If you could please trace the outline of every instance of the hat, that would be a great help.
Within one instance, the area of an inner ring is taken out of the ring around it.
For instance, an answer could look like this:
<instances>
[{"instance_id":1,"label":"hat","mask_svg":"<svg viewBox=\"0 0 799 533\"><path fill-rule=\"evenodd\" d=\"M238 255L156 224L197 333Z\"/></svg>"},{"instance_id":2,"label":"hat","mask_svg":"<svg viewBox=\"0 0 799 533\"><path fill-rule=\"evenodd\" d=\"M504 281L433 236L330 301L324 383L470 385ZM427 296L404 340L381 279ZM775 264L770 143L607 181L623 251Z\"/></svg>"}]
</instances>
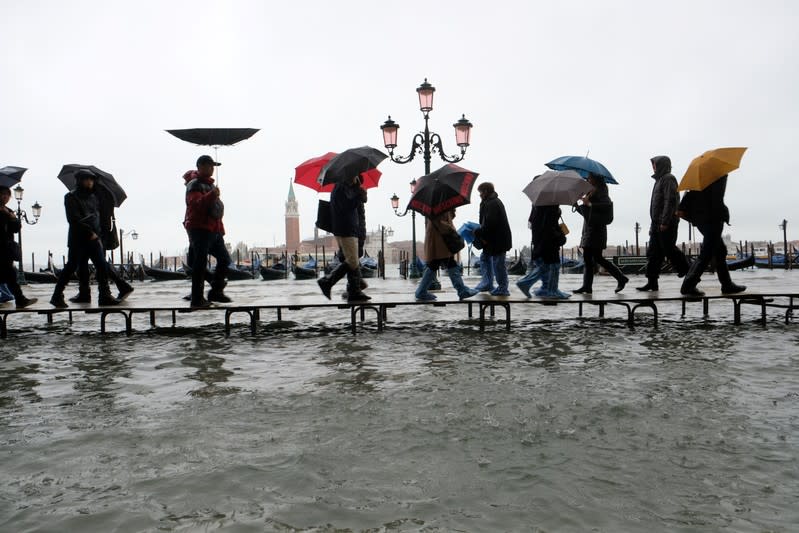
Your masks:
<instances>
[{"instance_id":1,"label":"hat","mask_svg":"<svg viewBox=\"0 0 799 533\"><path fill-rule=\"evenodd\" d=\"M86 178L90 178L96 181L97 180L97 176L92 172L88 170L84 169L81 169L76 172L75 177L76 181L79 181Z\"/></svg>"},{"instance_id":2,"label":"hat","mask_svg":"<svg viewBox=\"0 0 799 533\"><path fill-rule=\"evenodd\" d=\"M198 158L198 159L196 163L197 166L208 164L215 166L219 166L222 164L218 162L215 162L211 156L207 155L203 155Z\"/></svg>"}]
</instances>

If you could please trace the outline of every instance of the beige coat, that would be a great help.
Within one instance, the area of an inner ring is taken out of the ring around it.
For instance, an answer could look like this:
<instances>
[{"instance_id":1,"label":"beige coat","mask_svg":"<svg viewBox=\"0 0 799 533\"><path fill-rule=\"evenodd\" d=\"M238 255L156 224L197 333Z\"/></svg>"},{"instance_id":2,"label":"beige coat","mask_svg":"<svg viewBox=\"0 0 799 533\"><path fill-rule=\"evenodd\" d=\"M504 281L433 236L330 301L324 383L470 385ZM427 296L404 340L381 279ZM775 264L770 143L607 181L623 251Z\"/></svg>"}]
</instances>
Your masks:
<instances>
[{"instance_id":1,"label":"beige coat","mask_svg":"<svg viewBox=\"0 0 799 533\"><path fill-rule=\"evenodd\" d=\"M434 260L443 259L447 259L453 256L447 247L439 232L456 231L453 222L455 215L455 210L450 210L434 217L426 218L425 223L424 258L427 262Z\"/></svg>"}]
</instances>

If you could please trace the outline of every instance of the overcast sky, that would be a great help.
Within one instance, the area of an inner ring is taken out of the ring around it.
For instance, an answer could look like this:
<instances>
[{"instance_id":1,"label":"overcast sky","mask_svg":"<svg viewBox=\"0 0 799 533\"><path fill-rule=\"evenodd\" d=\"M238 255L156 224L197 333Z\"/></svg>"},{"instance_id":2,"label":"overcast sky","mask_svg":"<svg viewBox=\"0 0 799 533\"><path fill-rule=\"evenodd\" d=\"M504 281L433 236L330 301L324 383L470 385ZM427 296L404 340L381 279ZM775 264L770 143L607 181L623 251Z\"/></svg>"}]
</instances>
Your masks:
<instances>
[{"instance_id":1,"label":"overcast sky","mask_svg":"<svg viewBox=\"0 0 799 533\"><path fill-rule=\"evenodd\" d=\"M456 153L452 124L464 113L473 124L472 143L462 164L494 184L509 213L516 248L529 242L529 201L521 190L553 157L587 154L605 164L621 184L610 188L617 216L609 231L610 243L634 242L634 222L649 227L650 157L669 154L678 180L693 157L720 146L749 146L740 169L731 175L727 195L734 240L783 239L777 224L788 218L789 239L797 236L795 168L799 118L799 3L792 1L512 1L296 1L0 1L3 52L0 56L0 165L26 166L24 208L37 201L44 206L40 224L23 229L26 264L32 251L43 258L49 248L59 257L67 248L62 186L56 177L63 163L93 164L114 174L129 196L117 213L121 228L138 231L139 241L125 240L127 250L175 254L185 249L183 172L194 167L197 156L214 151L177 140L164 129L206 127L252 127L262 131L238 145L218 149L228 242L270 246L284 242L284 205L295 166L311 156L367 144L383 149L380 126L389 114L400 124L398 153L407 154L413 134L424 127L415 89L426 77L436 88L430 128L442 136L447 153ZM388 199L395 192L407 203L410 181L424 173L420 157L405 166L385 160L380 187L370 192L366 219L371 230L382 224L394 228L394 239L410 239L410 218L395 218ZM312 237L317 193L297 185L302 237ZM479 197L459 210L456 221L477 220ZM573 230L580 230L580 217L568 211L563 217ZM577 244L580 231L573 231L567 245ZM687 240L687 229L681 227L680 240Z\"/></svg>"}]
</instances>

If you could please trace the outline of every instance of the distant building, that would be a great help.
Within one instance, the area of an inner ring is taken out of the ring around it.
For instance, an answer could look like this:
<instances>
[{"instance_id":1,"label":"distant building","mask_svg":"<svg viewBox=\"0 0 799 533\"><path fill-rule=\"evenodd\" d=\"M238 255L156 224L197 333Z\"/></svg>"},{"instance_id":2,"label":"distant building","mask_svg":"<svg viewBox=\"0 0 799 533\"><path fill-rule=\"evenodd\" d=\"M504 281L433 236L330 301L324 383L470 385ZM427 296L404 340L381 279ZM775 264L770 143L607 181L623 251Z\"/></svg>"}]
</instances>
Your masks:
<instances>
[{"instance_id":1,"label":"distant building","mask_svg":"<svg viewBox=\"0 0 799 533\"><path fill-rule=\"evenodd\" d=\"M288 198L285 204L285 248L291 251L299 250L300 244L300 229L298 204L293 189L293 182L290 183Z\"/></svg>"}]
</instances>

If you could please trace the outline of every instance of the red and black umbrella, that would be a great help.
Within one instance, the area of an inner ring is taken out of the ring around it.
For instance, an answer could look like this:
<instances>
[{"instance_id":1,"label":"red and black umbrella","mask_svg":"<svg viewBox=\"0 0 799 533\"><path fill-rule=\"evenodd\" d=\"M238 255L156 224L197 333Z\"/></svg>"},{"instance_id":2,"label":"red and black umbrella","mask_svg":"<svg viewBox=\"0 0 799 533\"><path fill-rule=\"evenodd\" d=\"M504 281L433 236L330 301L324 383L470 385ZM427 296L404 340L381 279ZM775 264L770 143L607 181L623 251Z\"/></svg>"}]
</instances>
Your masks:
<instances>
[{"instance_id":1,"label":"red and black umbrella","mask_svg":"<svg viewBox=\"0 0 799 533\"><path fill-rule=\"evenodd\" d=\"M301 185L308 187L318 192L331 192L335 185L334 183L323 185L319 182L319 177L324 166L330 162L338 154L334 152L329 152L324 155L312 158L302 163L295 168L295 175L294 182ZM376 187L382 174L378 169L374 168L360 174L363 181L361 186L365 189Z\"/></svg>"},{"instance_id":2,"label":"red and black umbrella","mask_svg":"<svg viewBox=\"0 0 799 533\"><path fill-rule=\"evenodd\" d=\"M451 163L445 165L433 172L419 178L414 192L408 204L408 208L428 217L438 215L444 212L470 203L470 195L478 174Z\"/></svg>"}]
</instances>

